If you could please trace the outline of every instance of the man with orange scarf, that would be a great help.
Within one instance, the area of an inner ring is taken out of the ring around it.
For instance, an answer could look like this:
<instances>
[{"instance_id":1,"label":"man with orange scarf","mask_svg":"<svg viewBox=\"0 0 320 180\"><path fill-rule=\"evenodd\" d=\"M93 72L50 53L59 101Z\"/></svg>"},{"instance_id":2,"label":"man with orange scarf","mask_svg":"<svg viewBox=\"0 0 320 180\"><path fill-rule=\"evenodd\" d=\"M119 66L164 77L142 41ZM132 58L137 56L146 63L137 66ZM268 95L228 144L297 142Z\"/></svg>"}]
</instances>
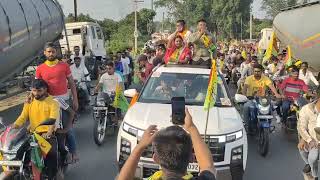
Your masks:
<instances>
[{"instance_id":1,"label":"man with orange scarf","mask_svg":"<svg viewBox=\"0 0 320 180\"><path fill-rule=\"evenodd\" d=\"M186 22L183 20L178 20L176 23L176 31L168 37L169 41L173 41L173 38L174 40L176 36L180 36L182 37L184 42L187 43L189 40L189 36L191 35L191 31L189 31L186 27Z\"/></svg>"}]
</instances>

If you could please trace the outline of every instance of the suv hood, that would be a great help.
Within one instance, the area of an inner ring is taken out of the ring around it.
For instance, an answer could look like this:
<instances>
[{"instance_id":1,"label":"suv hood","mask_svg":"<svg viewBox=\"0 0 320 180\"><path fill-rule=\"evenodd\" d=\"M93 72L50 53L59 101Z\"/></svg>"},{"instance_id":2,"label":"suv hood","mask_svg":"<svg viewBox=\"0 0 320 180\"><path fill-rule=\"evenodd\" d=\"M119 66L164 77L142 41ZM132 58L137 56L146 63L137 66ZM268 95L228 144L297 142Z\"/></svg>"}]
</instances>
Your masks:
<instances>
[{"instance_id":1,"label":"suv hood","mask_svg":"<svg viewBox=\"0 0 320 180\"><path fill-rule=\"evenodd\" d=\"M157 125L159 129L167 127L173 125L170 118L171 114L171 104L140 103L138 102L130 108L125 116L124 121L134 127L144 130L151 125ZM239 130L243 128L242 120L237 110L233 107L214 107L210 109L210 112L207 131L207 135L215 135L226 134L234 132ZM205 133L206 120L207 116L207 111L204 111L203 106L187 106L192 117L194 123L197 127L201 135Z\"/></svg>"}]
</instances>

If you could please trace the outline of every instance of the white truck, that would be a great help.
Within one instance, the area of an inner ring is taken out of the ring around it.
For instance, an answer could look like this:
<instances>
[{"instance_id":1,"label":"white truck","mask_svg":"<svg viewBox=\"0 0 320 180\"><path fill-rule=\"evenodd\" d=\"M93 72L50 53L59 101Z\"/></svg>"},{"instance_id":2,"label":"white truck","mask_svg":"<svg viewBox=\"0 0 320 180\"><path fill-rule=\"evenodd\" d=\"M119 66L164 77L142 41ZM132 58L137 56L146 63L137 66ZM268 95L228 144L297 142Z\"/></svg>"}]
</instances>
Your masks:
<instances>
[{"instance_id":1,"label":"white truck","mask_svg":"<svg viewBox=\"0 0 320 180\"><path fill-rule=\"evenodd\" d=\"M97 76L98 67L101 62L101 60L106 59L106 53L104 37L102 29L98 23L90 22L75 22L73 23L66 23L67 38L65 35L60 41L61 49L64 54L67 54L68 44L69 42L70 52L71 50L71 55L74 54L73 50L75 46L80 46L80 53L85 55L85 63L94 80Z\"/></svg>"},{"instance_id":2,"label":"white truck","mask_svg":"<svg viewBox=\"0 0 320 180\"><path fill-rule=\"evenodd\" d=\"M263 51L263 52L266 51L271 40L271 37L273 30L272 28L265 28L261 30L260 34L259 49Z\"/></svg>"}]
</instances>

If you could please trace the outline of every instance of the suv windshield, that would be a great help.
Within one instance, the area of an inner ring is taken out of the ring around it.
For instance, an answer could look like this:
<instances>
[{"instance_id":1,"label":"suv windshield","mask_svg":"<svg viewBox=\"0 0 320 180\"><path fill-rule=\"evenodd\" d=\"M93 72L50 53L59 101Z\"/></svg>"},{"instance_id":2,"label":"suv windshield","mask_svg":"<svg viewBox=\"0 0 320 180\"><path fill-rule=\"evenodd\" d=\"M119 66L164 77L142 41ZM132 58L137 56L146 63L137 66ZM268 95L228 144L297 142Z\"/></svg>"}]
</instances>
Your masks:
<instances>
[{"instance_id":1,"label":"suv windshield","mask_svg":"<svg viewBox=\"0 0 320 180\"><path fill-rule=\"evenodd\" d=\"M209 76L208 74L201 74L179 73L162 73L154 72L148 81L139 99L139 102L152 103L158 103L171 104L171 97L185 97L186 105L194 105L203 106L207 91ZM216 106L232 106L230 101L226 90L224 86L223 82L219 76L216 101Z\"/></svg>"}]
</instances>

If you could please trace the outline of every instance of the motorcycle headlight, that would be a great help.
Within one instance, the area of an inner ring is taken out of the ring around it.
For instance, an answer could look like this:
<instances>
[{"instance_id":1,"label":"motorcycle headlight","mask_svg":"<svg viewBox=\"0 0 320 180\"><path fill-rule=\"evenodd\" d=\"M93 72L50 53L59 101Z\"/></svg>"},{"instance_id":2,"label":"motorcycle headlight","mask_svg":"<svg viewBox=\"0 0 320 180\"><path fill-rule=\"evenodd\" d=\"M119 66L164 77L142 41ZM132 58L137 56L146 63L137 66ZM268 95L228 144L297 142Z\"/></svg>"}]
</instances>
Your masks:
<instances>
[{"instance_id":1,"label":"motorcycle headlight","mask_svg":"<svg viewBox=\"0 0 320 180\"><path fill-rule=\"evenodd\" d=\"M142 136L144 132L144 131L134 127L124 122L123 126L123 130L129 134L130 134L136 137L142 137Z\"/></svg>"},{"instance_id":2,"label":"motorcycle headlight","mask_svg":"<svg viewBox=\"0 0 320 180\"><path fill-rule=\"evenodd\" d=\"M260 113L264 115L266 115L270 113L270 106L269 105L267 106L258 105L260 106L258 108Z\"/></svg>"},{"instance_id":3,"label":"motorcycle headlight","mask_svg":"<svg viewBox=\"0 0 320 180\"><path fill-rule=\"evenodd\" d=\"M96 104L98 106L105 106L105 102L103 98L99 99L101 98L97 99Z\"/></svg>"},{"instance_id":4,"label":"motorcycle headlight","mask_svg":"<svg viewBox=\"0 0 320 180\"><path fill-rule=\"evenodd\" d=\"M269 105L268 102L269 101L265 98L262 98L260 101L261 105L264 106L264 107Z\"/></svg>"}]
</instances>

